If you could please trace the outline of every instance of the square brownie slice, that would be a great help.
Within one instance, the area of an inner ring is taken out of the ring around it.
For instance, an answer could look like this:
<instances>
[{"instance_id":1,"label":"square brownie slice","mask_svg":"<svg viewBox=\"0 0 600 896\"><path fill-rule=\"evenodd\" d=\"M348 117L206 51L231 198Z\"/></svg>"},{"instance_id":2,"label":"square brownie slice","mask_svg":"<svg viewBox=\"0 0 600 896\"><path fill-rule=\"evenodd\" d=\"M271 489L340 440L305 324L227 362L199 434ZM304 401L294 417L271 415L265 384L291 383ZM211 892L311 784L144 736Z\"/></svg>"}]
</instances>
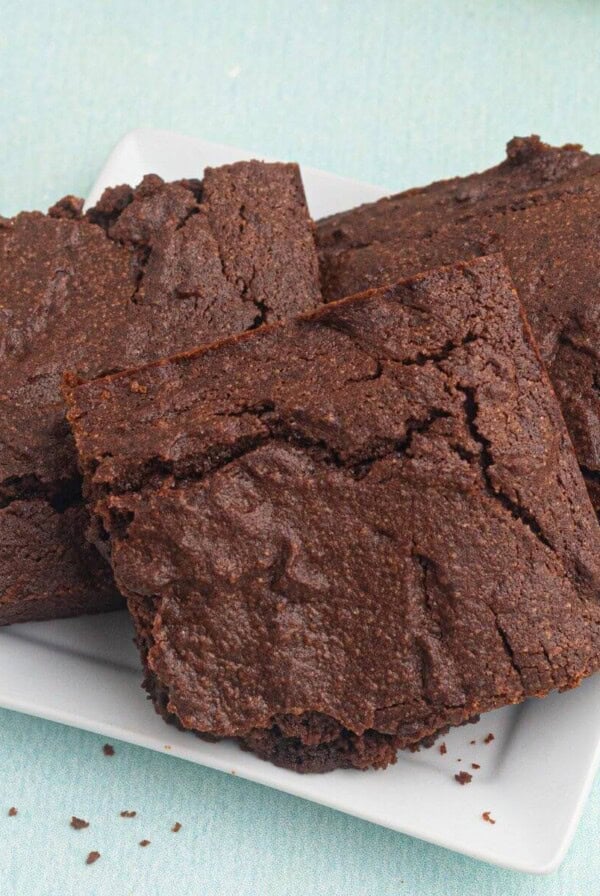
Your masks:
<instances>
[{"instance_id":1,"label":"square brownie slice","mask_svg":"<svg viewBox=\"0 0 600 896\"><path fill-rule=\"evenodd\" d=\"M600 155L590 156L577 146L551 147L534 137L513 139L508 145L506 161L488 171L405 192L325 219L318 224L324 296L327 301L394 282L428 268L501 251L524 304L535 337L561 406L593 502L600 515L600 299L597 291L600 278L600 246L597 235L600 212Z\"/></svg>"},{"instance_id":2,"label":"square brownie slice","mask_svg":"<svg viewBox=\"0 0 600 896\"><path fill-rule=\"evenodd\" d=\"M107 191L97 206L82 216L82 202L67 196L46 215L35 212L0 220L0 354L3 372L0 393L0 624L112 609L121 603L108 565L84 537L88 520L81 496L81 484L60 390L63 371L70 370L87 379L148 361L315 307L320 301L316 247L297 165L245 162L206 171L204 182L189 181L167 184L151 174L135 190L125 185Z\"/></svg>"},{"instance_id":3,"label":"square brownie slice","mask_svg":"<svg viewBox=\"0 0 600 896\"><path fill-rule=\"evenodd\" d=\"M184 727L212 737L236 737L264 757L300 771L387 765L397 751L490 709L575 685L598 668L600 653L600 532L552 389L537 354L508 273L498 256L437 270L327 306L309 315L132 371L67 389L69 412L90 504L102 536L109 541L112 566L135 622L149 688L158 710Z\"/></svg>"}]
</instances>

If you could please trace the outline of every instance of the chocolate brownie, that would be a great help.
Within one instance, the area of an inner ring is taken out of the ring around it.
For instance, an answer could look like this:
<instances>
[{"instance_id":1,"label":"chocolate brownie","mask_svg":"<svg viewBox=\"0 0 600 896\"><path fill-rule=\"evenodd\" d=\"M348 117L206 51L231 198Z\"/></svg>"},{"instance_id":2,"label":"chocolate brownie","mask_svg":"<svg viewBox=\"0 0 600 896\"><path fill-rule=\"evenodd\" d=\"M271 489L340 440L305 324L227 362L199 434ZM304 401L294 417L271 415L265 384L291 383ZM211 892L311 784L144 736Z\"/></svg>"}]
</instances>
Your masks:
<instances>
[{"instance_id":1,"label":"chocolate brownie","mask_svg":"<svg viewBox=\"0 0 600 896\"><path fill-rule=\"evenodd\" d=\"M573 179L600 172L600 156L590 156L577 143L555 148L541 141L537 134L526 138L515 137L507 144L506 159L500 164L483 172L436 182L425 187L411 189L353 209L334 214L318 222L318 240L325 259L334 253L409 236L422 237L441 224L446 224L449 218L458 220L481 214L482 210L497 211L536 202L536 192L561 192L573 185Z\"/></svg>"},{"instance_id":2,"label":"chocolate brownie","mask_svg":"<svg viewBox=\"0 0 600 896\"><path fill-rule=\"evenodd\" d=\"M204 349L65 390L89 503L108 546L117 582L128 600L156 709L176 724L212 737L235 737L265 758L302 772L339 767L382 767L394 760L396 752L483 711L573 685L598 668L600 657L600 532L560 412L507 272L497 255L433 272L330 305L293 321L225 340Z\"/></svg>"},{"instance_id":3,"label":"chocolate brownie","mask_svg":"<svg viewBox=\"0 0 600 896\"><path fill-rule=\"evenodd\" d=\"M155 176L147 176L136 190L126 186L107 191L97 206L82 217L82 203L70 196L56 204L47 216L33 211L0 221L0 355L4 369L0 394L0 624L111 609L121 603L108 565L84 537L88 522L71 438L65 421L60 382L66 369L88 378L138 364L316 306L320 300L314 235L297 166L249 162L207 170L203 183L189 181L167 184Z\"/></svg>"},{"instance_id":4,"label":"chocolate brownie","mask_svg":"<svg viewBox=\"0 0 600 896\"><path fill-rule=\"evenodd\" d=\"M597 235L600 212L600 156L589 156L576 146L553 148L533 137L509 142L507 160L487 172L414 190L329 218L318 224L325 299L331 300L369 288L391 283L430 267L502 251L526 309L535 336L558 397L594 505L600 514L600 300L597 293L600 274L600 246Z\"/></svg>"}]
</instances>

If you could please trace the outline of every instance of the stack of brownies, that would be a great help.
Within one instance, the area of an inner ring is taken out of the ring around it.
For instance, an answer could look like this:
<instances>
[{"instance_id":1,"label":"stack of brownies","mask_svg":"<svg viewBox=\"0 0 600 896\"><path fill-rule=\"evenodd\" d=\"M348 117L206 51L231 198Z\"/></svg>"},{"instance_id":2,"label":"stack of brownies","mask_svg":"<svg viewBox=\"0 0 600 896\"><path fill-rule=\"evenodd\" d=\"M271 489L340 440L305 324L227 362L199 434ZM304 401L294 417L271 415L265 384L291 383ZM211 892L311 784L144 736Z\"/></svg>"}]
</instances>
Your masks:
<instances>
[{"instance_id":1,"label":"stack of brownies","mask_svg":"<svg viewBox=\"0 0 600 896\"><path fill-rule=\"evenodd\" d=\"M202 181L165 182L149 174L137 188L116 187L84 214L81 202L68 196L49 211L0 220L0 354L3 369L0 424L0 624L107 610L126 598L145 670L145 685L164 719L210 738L232 737L264 758L301 772L387 766L400 748L417 746L487 710L576 685L600 667L600 162L573 145L554 149L534 137L510 141L506 161L486 172L413 190L311 224L297 166L248 162L206 170Z\"/></svg>"}]
</instances>

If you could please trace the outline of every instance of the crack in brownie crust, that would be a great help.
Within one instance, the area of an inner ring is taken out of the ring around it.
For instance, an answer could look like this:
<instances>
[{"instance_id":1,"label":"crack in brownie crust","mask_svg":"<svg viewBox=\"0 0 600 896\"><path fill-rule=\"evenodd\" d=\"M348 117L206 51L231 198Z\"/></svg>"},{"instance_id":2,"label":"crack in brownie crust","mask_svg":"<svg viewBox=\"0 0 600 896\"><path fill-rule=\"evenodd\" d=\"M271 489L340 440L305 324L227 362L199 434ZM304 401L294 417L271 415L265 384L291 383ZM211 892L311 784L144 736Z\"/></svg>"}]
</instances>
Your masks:
<instances>
[{"instance_id":1,"label":"crack in brownie crust","mask_svg":"<svg viewBox=\"0 0 600 896\"><path fill-rule=\"evenodd\" d=\"M396 752L495 707L573 685L598 668L600 641L600 533L557 404L533 345L508 275L499 258L491 255L334 304L303 318L215 344L206 349L66 390L70 415L90 505L110 547L111 563L135 621L149 688L159 712L180 725L212 737L236 737L260 755L303 772L343 767L384 767Z\"/></svg>"},{"instance_id":2,"label":"crack in brownie crust","mask_svg":"<svg viewBox=\"0 0 600 896\"><path fill-rule=\"evenodd\" d=\"M434 184L324 219L318 226L324 296L327 301L390 283L428 268L501 251L517 287L557 395L596 510L600 513L600 304L598 297L600 255L597 235L600 212L600 156L590 156L574 145L553 149L534 137L510 141L506 161L484 173Z\"/></svg>"},{"instance_id":3,"label":"crack in brownie crust","mask_svg":"<svg viewBox=\"0 0 600 896\"><path fill-rule=\"evenodd\" d=\"M248 162L207 170L204 182L184 181L168 184L151 174L134 190L127 185L107 190L98 204L83 216L81 200L66 196L46 214L24 213L0 223L0 355L3 363L3 383L0 392L0 624L111 609L121 604L108 564L85 541L86 517L72 439L64 418L61 383L65 369L86 380L255 327L258 313L253 283L265 295L260 319L273 320L318 306L320 297L314 236L297 166ZM290 291L280 301L279 294L283 271Z\"/></svg>"}]
</instances>

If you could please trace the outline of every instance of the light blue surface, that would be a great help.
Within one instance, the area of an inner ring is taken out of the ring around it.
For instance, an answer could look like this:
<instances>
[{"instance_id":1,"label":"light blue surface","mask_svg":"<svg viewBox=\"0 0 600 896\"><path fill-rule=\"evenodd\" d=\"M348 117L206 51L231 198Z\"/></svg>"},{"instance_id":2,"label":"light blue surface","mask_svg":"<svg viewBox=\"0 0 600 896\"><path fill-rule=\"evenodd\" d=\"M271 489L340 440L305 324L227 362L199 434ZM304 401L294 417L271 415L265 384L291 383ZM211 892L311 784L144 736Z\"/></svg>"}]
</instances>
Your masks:
<instances>
[{"instance_id":1,"label":"light blue surface","mask_svg":"<svg viewBox=\"0 0 600 896\"><path fill-rule=\"evenodd\" d=\"M537 132L551 142L577 141L600 151L600 5L594 1L496 2L380 2L259 2L19 2L0 0L0 214L48 204L65 192L85 194L110 148L125 131L142 126L169 128L400 188L494 164L511 135ZM600 888L600 782L596 784L572 849L561 870L550 878L534 878L498 870L275 792L151 752L119 744L112 760L102 756L100 738L15 714L0 711L0 895L7 896L134 894L141 896L264 896L288 894L450 896L596 894ZM72 813L90 820L90 828L76 833L68 825ZM98 849L103 857L90 868L83 863L90 849ZM133 821L119 818L119 811L132 808L139 813ZM16 819L5 815L12 804L20 809ZM184 826L177 835L169 831L176 819ZM144 836L153 842L145 850L136 845Z\"/></svg>"}]
</instances>

